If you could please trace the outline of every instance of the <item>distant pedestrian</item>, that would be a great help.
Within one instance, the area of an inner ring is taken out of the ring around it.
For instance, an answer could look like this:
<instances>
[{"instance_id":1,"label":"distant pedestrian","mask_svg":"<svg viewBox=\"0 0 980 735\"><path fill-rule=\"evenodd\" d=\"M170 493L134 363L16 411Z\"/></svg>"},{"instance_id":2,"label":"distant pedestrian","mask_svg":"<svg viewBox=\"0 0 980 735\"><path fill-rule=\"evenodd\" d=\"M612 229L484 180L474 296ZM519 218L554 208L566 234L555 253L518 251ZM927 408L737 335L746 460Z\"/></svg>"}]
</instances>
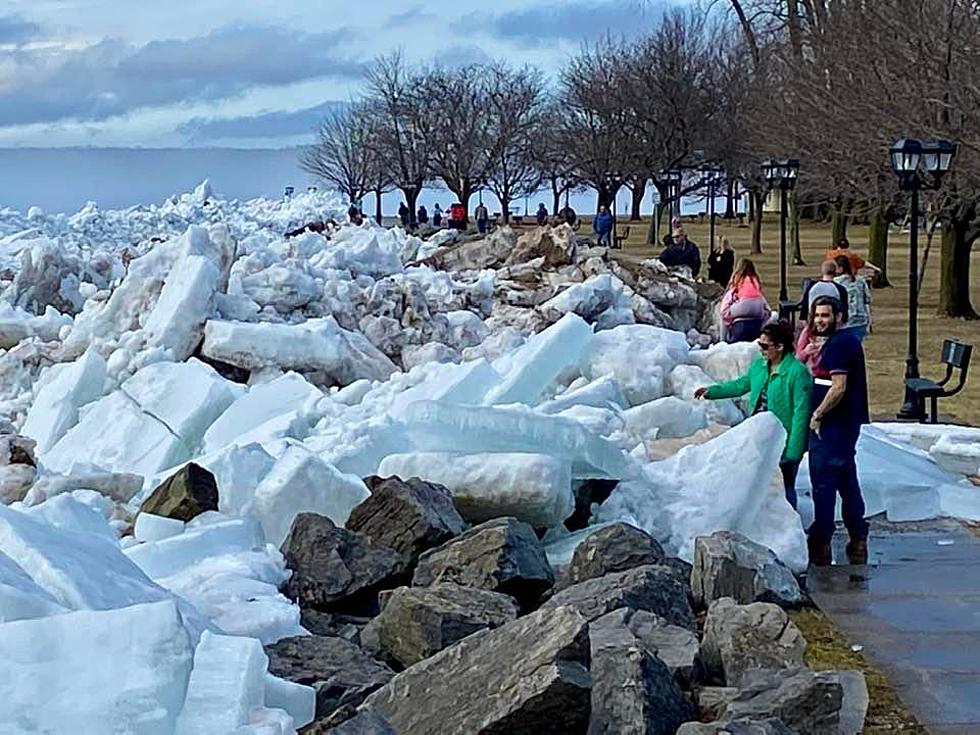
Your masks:
<instances>
[{"instance_id":1,"label":"distant pedestrian","mask_svg":"<svg viewBox=\"0 0 980 735\"><path fill-rule=\"evenodd\" d=\"M815 335L827 338L820 355L820 364L830 375L830 379L815 378L811 404L813 409L810 421L809 450L809 467L814 506L814 520L808 532L808 548L811 563L822 567L832 563L831 542L835 529L836 497L840 495L842 502L842 518L850 537L846 552L850 564L866 564L868 524L865 518L865 506L858 480L856 464L856 447L862 425L869 423L868 397L865 358L861 343L854 335L838 328L839 302L835 299L823 296L813 301L813 319Z\"/></svg>"},{"instance_id":2,"label":"distant pedestrian","mask_svg":"<svg viewBox=\"0 0 980 735\"><path fill-rule=\"evenodd\" d=\"M835 281L840 269L834 260L825 260L821 266L821 280L811 282L804 291L801 303L800 319L805 320L809 313L811 304L820 296L825 296L838 300L838 313L842 323L846 323L848 318L848 297L846 288Z\"/></svg>"},{"instance_id":3,"label":"distant pedestrian","mask_svg":"<svg viewBox=\"0 0 980 735\"><path fill-rule=\"evenodd\" d=\"M708 279L726 288L733 274L735 253L731 246L728 238L719 235L708 258Z\"/></svg>"},{"instance_id":4,"label":"distant pedestrian","mask_svg":"<svg viewBox=\"0 0 980 735\"><path fill-rule=\"evenodd\" d=\"M686 266L691 270L692 278L696 278L699 273L701 266L700 250L695 243L687 239L684 227L675 227L671 235L671 244L662 251L659 257L660 261L669 267L677 267Z\"/></svg>"},{"instance_id":5,"label":"distant pedestrian","mask_svg":"<svg viewBox=\"0 0 980 735\"><path fill-rule=\"evenodd\" d=\"M575 210L567 204L560 212L559 215L563 222L575 228L578 223L578 218Z\"/></svg>"},{"instance_id":6,"label":"distant pedestrian","mask_svg":"<svg viewBox=\"0 0 980 735\"><path fill-rule=\"evenodd\" d=\"M786 498L793 508L797 508L796 479L799 465L806 449L811 407L812 380L809 373L793 354L793 329L788 322L784 321L765 325L757 342L762 353L750 365L747 373L733 380L697 389L693 397L711 399L734 398L749 394L749 409L753 415L766 411L772 412L784 427L787 437L780 462Z\"/></svg>"},{"instance_id":7,"label":"distant pedestrian","mask_svg":"<svg viewBox=\"0 0 980 735\"><path fill-rule=\"evenodd\" d=\"M357 206L352 203L348 210L348 216L350 220L351 224L358 226L362 224L363 220L363 216L361 212Z\"/></svg>"},{"instance_id":8,"label":"distant pedestrian","mask_svg":"<svg viewBox=\"0 0 980 735\"><path fill-rule=\"evenodd\" d=\"M417 222L420 224L427 224L429 220L428 211L424 205L419 205L417 212Z\"/></svg>"},{"instance_id":9,"label":"distant pedestrian","mask_svg":"<svg viewBox=\"0 0 980 735\"><path fill-rule=\"evenodd\" d=\"M613 215L611 214L608 206L603 205L593 221L593 228L597 236L598 245L609 247L611 246L611 238L615 221Z\"/></svg>"},{"instance_id":10,"label":"distant pedestrian","mask_svg":"<svg viewBox=\"0 0 980 735\"><path fill-rule=\"evenodd\" d=\"M478 230L480 234L484 234L488 231L489 217L489 213L487 208L483 202L480 202L476 208L474 214L477 224Z\"/></svg>"},{"instance_id":11,"label":"distant pedestrian","mask_svg":"<svg viewBox=\"0 0 980 735\"><path fill-rule=\"evenodd\" d=\"M721 301L721 319L726 331L726 341L731 343L740 342L750 342L756 340L761 333L763 326L771 316L771 310L763 294L760 280L753 261L747 258L742 258L734 272Z\"/></svg>"},{"instance_id":12,"label":"distant pedestrian","mask_svg":"<svg viewBox=\"0 0 980 735\"><path fill-rule=\"evenodd\" d=\"M548 211L543 202L540 203L536 212L536 221L538 226L543 226L547 224L549 216Z\"/></svg>"},{"instance_id":13,"label":"distant pedestrian","mask_svg":"<svg viewBox=\"0 0 980 735\"><path fill-rule=\"evenodd\" d=\"M411 213L406 203L402 202L399 207L398 213L400 221L403 227L408 228L410 225L411 217Z\"/></svg>"},{"instance_id":14,"label":"distant pedestrian","mask_svg":"<svg viewBox=\"0 0 980 735\"><path fill-rule=\"evenodd\" d=\"M435 203L433 209L432 223L436 227L441 227L442 223L443 213L439 203Z\"/></svg>"},{"instance_id":15,"label":"distant pedestrian","mask_svg":"<svg viewBox=\"0 0 980 735\"><path fill-rule=\"evenodd\" d=\"M835 278L835 282L845 288L847 293L847 317L845 329L862 341L868 332L871 321L871 289L865 277L857 275L852 271L851 261L847 256L841 255L834 258L838 266L839 275Z\"/></svg>"}]
</instances>

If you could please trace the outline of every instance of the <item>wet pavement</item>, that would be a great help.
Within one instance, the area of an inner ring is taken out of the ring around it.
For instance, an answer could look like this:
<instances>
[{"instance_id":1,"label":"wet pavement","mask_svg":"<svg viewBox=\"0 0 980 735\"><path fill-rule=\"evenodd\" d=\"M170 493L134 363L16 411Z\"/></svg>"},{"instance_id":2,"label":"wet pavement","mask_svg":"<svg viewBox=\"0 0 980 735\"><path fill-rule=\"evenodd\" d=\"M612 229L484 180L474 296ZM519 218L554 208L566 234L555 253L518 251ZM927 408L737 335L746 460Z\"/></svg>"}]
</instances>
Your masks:
<instances>
[{"instance_id":1,"label":"wet pavement","mask_svg":"<svg viewBox=\"0 0 980 735\"><path fill-rule=\"evenodd\" d=\"M943 520L912 524L872 523L868 566L837 565L809 570L808 588L816 604L845 632L852 643L863 646L862 654L891 679L899 695L931 734L980 733L980 539L956 522ZM846 531L835 535L834 559L845 560Z\"/></svg>"}]
</instances>

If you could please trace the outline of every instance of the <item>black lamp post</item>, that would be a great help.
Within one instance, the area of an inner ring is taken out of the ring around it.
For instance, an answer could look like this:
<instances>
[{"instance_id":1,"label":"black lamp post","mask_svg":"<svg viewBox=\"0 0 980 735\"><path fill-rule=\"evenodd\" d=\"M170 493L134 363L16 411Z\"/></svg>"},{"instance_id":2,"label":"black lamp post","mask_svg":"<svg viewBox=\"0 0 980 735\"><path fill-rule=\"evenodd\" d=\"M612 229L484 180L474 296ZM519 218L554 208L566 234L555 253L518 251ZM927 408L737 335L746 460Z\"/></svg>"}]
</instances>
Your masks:
<instances>
[{"instance_id":1,"label":"black lamp post","mask_svg":"<svg viewBox=\"0 0 980 735\"><path fill-rule=\"evenodd\" d=\"M957 147L948 140L931 141L924 144L915 139L900 139L890 147L890 164L897 177L900 190L911 192L909 271L909 308L908 347L905 376L906 380L919 378L917 351L918 272L918 236L919 190L924 189L938 189L941 185L942 177L949 169ZM898 414L898 418L909 419L921 417L921 409L913 391L906 384L904 402Z\"/></svg>"},{"instance_id":2,"label":"black lamp post","mask_svg":"<svg viewBox=\"0 0 980 735\"><path fill-rule=\"evenodd\" d=\"M780 288L779 292L780 310L781 319L787 310L788 294L787 289L786 246L787 192L795 188L798 179L799 165L798 159L790 158L779 160L766 160L761 164L762 174L771 189L778 187L780 191Z\"/></svg>"},{"instance_id":3,"label":"black lamp post","mask_svg":"<svg viewBox=\"0 0 980 735\"><path fill-rule=\"evenodd\" d=\"M671 192L670 199L670 219L680 215L680 200L682 177L682 172L676 168L667 170L667 179L669 183Z\"/></svg>"},{"instance_id":4,"label":"black lamp post","mask_svg":"<svg viewBox=\"0 0 980 735\"><path fill-rule=\"evenodd\" d=\"M714 248L715 244L715 203L716 187L725 182L725 173L724 169L717 165L709 164L704 164L701 168L703 183L708 187L708 206L709 228L709 248Z\"/></svg>"},{"instance_id":5,"label":"black lamp post","mask_svg":"<svg viewBox=\"0 0 980 735\"><path fill-rule=\"evenodd\" d=\"M612 197L612 207L613 223L612 240L610 247L616 247L617 227L617 208L618 190L621 185L624 178L623 175L617 172L607 172L605 176L607 184Z\"/></svg>"}]
</instances>

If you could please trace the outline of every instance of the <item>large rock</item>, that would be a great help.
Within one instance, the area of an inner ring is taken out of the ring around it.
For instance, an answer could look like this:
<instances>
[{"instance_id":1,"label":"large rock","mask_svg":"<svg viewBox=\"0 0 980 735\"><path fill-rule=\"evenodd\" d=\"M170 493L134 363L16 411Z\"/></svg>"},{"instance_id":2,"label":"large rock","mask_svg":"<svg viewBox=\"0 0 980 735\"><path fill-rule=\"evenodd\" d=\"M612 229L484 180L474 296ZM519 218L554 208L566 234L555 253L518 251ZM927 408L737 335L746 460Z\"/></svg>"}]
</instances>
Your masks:
<instances>
[{"instance_id":1,"label":"large rock","mask_svg":"<svg viewBox=\"0 0 980 735\"><path fill-rule=\"evenodd\" d=\"M748 604L754 602L771 602L784 606L797 606L804 600L795 576L776 556L770 549L752 541L738 533L730 531L718 531L708 536L698 537L695 542L694 565L692 576L692 589L696 605L706 607L712 602L723 597L730 597L740 604Z\"/></svg>"},{"instance_id":2,"label":"large rock","mask_svg":"<svg viewBox=\"0 0 980 735\"><path fill-rule=\"evenodd\" d=\"M538 611L493 630L480 631L395 676L390 683L370 696L363 707L381 714L400 735L411 735L535 733L572 733L585 731L590 711L590 693L588 620L571 608Z\"/></svg>"},{"instance_id":3,"label":"large rock","mask_svg":"<svg viewBox=\"0 0 980 735\"><path fill-rule=\"evenodd\" d=\"M839 732L841 713L844 702L844 690L836 671L814 672L808 669L799 669L794 671L778 670L753 671L746 676L740 693L726 708L726 719L751 718L777 718L803 735L819 735ZM863 726L849 732L859 732L864 729Z\"/></svg>"},{"instance_id":4,"label":"large rock","mask_svg":"<svg viewBox=\"0 0 980 735\"><path fill-rule=\"evenodd\" d=\"M479 630L498 627L517 618L517 606L511 597L494 592L444 583L425 588L399 588L387 596L381 614L371 623L376 629L380 649L406 667L429 657L461 639Z\"/></svg>"},{"instance_id":5,"label":"large rock","mask_svg":"<svg viewBox=\"0 0 980 735\"><path fill-rule=\"evenodd\" d=\"M314 635L285 638L265 648L269 661L269 673L293 682L313 687L316 692L316 718L328 717L335 709L348 705L356 707L370 694L387 683L395 675L387 666L371 658L352 643L341 639Z\"/></svg>"},{"instance_id":6,"label":"large rock","mask_svg":"<svg viewBox=\"0 0 980 735\"><path fill-rule=\"evenodd\" d=\"M302 513L296 516L281 549L292 575L283 586L283 592L302 607L310 607L329 612L358 613L364 612L371 614L377 611L376 595L380 588L396 586L404 576L406 568L402 557L392 549L372 546L351 532L337 526L328 518L311 513Z\"/></svg>"},{"instance_id":7,"label":"large rock","mask_svg":"<svg viewBox=\"0 0 980 735\"><path fill-rule=\"evenodd\" d=\"M556 585L556 590L560 590L583 581L600 577L610 573L626 571L640 566L660 564L665 558L664 551L658 542L646 532L626 523L619 522L603 528L585 539L576 549L568 566Z\"/></svg>"},{"instance_id":8,"label":"large rock","mask_svg":"<svg viewBox=\"0 0 980 735\"><path fill-rule=\"evenodd\" d=\"M427 552L420 557L413 579L413 586L426 586L441 582L449 582L464 586L480 588L511 595L526 609L534 604L554 582L553 572L542 547L530 526L513 518L500 518L478 525L440 547Z\"/></svg>"},{"instance_id":9,"label":"large rock","mask_svg":"<svg viewBox=\"0 0 980 735\"><path fill-rule=\"evenodd\" d=\"M771 603L755 603L740 606L732 598L723 598L711 604L705 621L701 652L702 660L709 675L718 678L730 686L741 686L745 674L754 669L784 669L802 667L807 643L799 630L782 609Z\"/></svg>"},{"instance_id":10,"label":"large rock","mask_svg":"<svg viewBox=\"0 0 980 735\"><path fill-rule=\"evenodd\" d=\"M669 668L637 639L625 622L620 610L598 619L590 625L591 669L592 680L591 711L588 735L672 735L681 723L694 718L694 709L687 700Z\"/></svg>"},{"instance_id":11,"label":"large rock","mask_svg":"<svg viewBox=\"0 0 980 735\"><path fill-rule=\"evenodd\" d=\"M622 607L656 613L671 624L694 630L695 626L694 614L689 601L687 590L670 567L655 565L646 565L630 570L611 574L574 585L555 594L541 607L552 609L564 606L573 607L590 620Z\"/></svg>"},{"instance_id":12,"label":"large rock","mask_svg":"<svg viewBox=\"0 0 980 735\"><path fill-rule=\"evenodd\" d=\"M142 504L140 510L146 513L173 518L186 522L206 511L212 510L217 511L219 499L218 489L214 476L207 470L194 463L190 463L185 465L156 488Z\"/></svg>"},{"instance_id":13,"label":"large rock","mask_svg":"<svg viewBox=\"0 0 980 735\"><path fill-rule=\"evenodd\" d=\"M397 735L396 731L381 716L368 711L360 713L336 726L326 725L324 729L317 728L316 723L311 727L303 731L305 735Z\"/></svg>"},{"instance_id":14,"label":"large rock","mask_svg":"<svg viewBox=\"0 0 980 735\"><path fill-rule=\"evenodd\" d=\"M716 720L723 717L728 704L736 698L740 690L735 687L706 686L697 689L694 694L699 715L702 720Z\"/></svg>"},{"instance_id":15,"label":"large rock","mask_svg":"<svg viewBox=\"0 0 980 735\"><path fill-rule=\"evenodd\" d=\"M763 720L751 719L723 720L707 723L686 723L677 730L677 735L717 735L721 734L730 735L799 735L797 731L786 725L783 721L773 718L768 718Z\"/></svg>"},{"instance_id":16,"label":"large rock","mask_svg":"<svg viewBox=\"0 0 980 735\"><path fill-rule=\"evenodd\" d=\"M370 621L371 617L352 615L346 615L339 613L330 613L310 608L301 609L300 620L300 625L314 635L342 638L356 645L360 645L360 635L362 630Z\"/></svg>"},{"instance_id":17,"label":"large rock","mask_svg":"<svg viewBox=\"0 0 980 735\"><path fill-rule=\"evenodd\" d=\"M663 662L683 687L690 687L697 680L701 678L700 643L695 633L690 629L670 624L660 616L644 610L634 611L624 608L608 614L600 619L613 618L621 620L644 648Z\"/></svg>"},{"instance_id":18,"label":"large rock","mask_svg":"<svg viewBox=\"0 0 980 735\"><path fill-rule=\"evenodd\" d=\"M373 544L389 547L402 554L408 563L414 563L422 552L435 547L464 532L466 525L453 503L452 495L444 486L426 482L414 477L404 481L396 477L391 477L370 484L371 496L355 507L345 525L350 530L369 538Z\"/></svg>"}]
</instances>

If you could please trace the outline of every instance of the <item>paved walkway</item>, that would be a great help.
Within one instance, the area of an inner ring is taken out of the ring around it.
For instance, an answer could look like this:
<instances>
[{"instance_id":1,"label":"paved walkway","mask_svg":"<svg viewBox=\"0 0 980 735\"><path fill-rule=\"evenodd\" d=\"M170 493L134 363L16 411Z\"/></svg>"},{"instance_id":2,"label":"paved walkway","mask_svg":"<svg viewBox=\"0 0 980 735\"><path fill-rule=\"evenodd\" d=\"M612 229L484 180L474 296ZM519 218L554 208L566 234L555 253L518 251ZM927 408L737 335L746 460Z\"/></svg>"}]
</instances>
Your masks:
<instances>
[{"instance_id":1,"label":"paved walkway","mask_svg":"<svg viewBox=\"0 0 980 735\"><path fill-rule=\"evenodd\" d=\"M844 631L853 644L863 645L863 655L891 679L898 693L929 732L941 735L980 733L980 539L954 521L941 521L899 525L874 522L869 542L870 556L868 567L836 566L809 570L808 587L817 605ZM835 559L845 559L846 533L838 532L835 537Z\"/></svg>"}]
</instances>

